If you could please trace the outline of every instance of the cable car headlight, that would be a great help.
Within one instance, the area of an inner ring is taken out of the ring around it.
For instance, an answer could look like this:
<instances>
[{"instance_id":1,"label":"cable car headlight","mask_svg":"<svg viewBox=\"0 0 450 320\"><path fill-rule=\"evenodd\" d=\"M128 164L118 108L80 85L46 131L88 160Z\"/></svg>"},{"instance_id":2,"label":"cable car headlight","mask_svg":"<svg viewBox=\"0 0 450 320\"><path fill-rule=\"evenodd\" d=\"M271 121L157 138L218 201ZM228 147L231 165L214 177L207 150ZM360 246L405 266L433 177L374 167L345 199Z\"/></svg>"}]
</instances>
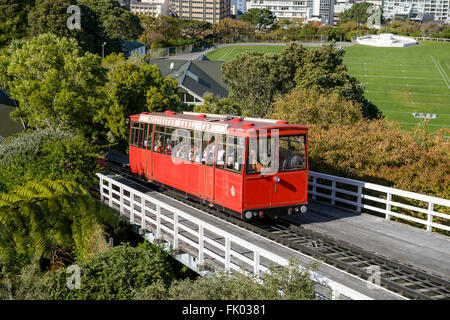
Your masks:
<instances>
[{"instance_id":1,"label":"cable car headlight","mask_svg":"<svg viewBox=\"0 0 450 320\"><path fill-rule=\"evenodd\" d=\"M247 211L245 214L245 218L247 219L251 219L253 215L251 211Z\"/></svg>"},{"instance_id":2,"label":"cable car headlight","mask_svg":"<svg viewBox=\"0 0 450 320\"><path fill-rule=\"evenodd\" d=\"M307 211L307 206L303 205L303 207L302 205L300 209L301 213L306 213Z\"/></svg>"},{"instance_id":3,"label":"cable car headlight","mask_svg":"<svg viewBox=\"0 0 450 320\"><path fill-rule=\"evenodd\" d=\"M279 176L275 176L273 180L275 183L279 183L280 181L280 177Z\"/></svg>"}]
</instances>

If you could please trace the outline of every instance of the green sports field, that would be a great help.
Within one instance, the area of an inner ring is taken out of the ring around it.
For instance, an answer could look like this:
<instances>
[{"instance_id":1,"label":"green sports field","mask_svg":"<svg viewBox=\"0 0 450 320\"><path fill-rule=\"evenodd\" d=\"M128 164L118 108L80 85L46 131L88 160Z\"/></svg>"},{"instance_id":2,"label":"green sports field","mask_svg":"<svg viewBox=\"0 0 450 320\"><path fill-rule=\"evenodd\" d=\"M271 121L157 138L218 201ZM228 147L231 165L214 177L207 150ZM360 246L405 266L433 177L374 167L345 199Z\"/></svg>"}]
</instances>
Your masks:
<instances>
[{"instance_id":1,"label":"green sports field","mask_svg":"<svg viewBox=\"0 0 450 320\"><path fill-rule=\"evenodd\" d=\"M421 121L413 117L412 113L437 114L436 119L432 119L427 127L430 132L443 127L450 127L450 43L431 42L427 41L417 46L405 48L379 48L360 45L345 48L344 62L348 67L350 74L354 76L366 86L366 97L379 108L388 119L399 122L404 129L411 130ZM232 46L218 49L208 54L208 58L215 60L229 61L241 53L247 51L256 51L272 53L279 53L284 48L280 46Z\"/></svg>"},{"instance_id":2,"label":"green sports field","mask_svg":"<svg viewBox=\"0 0 450 320\"><path fill-rule=\"evenodd\" d=\"M283 50L284 46L277 45L277 46L264 45L244 46L237 45L235 46L229 46L220 48L213 51L207 54L207 56L210 60L219 61L229 61L233 59L238 55L244 52L252 52L275 53L279 53Z\"/></svg>"}]
</instances>

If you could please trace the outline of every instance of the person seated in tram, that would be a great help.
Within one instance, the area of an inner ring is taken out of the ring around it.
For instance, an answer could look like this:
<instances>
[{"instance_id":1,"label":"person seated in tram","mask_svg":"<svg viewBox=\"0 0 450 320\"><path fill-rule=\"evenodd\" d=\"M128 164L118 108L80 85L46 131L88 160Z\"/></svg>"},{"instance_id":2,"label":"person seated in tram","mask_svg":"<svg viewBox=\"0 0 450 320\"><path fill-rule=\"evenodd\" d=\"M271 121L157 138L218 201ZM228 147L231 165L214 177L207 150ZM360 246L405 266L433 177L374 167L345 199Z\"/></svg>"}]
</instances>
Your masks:
<instances>
[{"instance_id":1,"label":"person seated in tram","mask_svg":"<svg viewBox=\"0 0 450 320\"><path fill-rule=\"evenodd\" d=\"M255 148L249 148L249 153L247 167L247 171L250 173L254 173L261 172L261 171L263 167L259 161L258 163L256 152L254 149Z\"/></svg>"},{"instance_id":2,"label":"person seated in tram","mask_svg":"<svg viewBox=\"0 0 450 320\"><path fill-rule=\"evenodd\" d=\"M167 155L171 155L172 154L173 146L174 145L173 141L169 140L171 139L169 137L166 141L166 145L165 152L163 152Z\"/></svg>"},{"instance_id":3,"label":"person seated in tram","mask_svg":"<svg viewBox=\"0 0 450 320\"><path fill-rule=\"evenodd\" d=\"M158 139L157 143L154 149L155 152L161 153L162 151L162 140L160 139Z\"/></svg>"},{"instance_id":4,"label":"person seated in tram","mask_svg":"<svg viewBox=\"0 0 450 320\"><path fill-rule=\"evenodd\" d=\"M218 150L216 164L218 168L224 168L224 164L225 150L221 149L223 150Z\"/></svg>"},{"instance_id":5,"label":"person seated in tram","mask_svg":"<svg viewBox=\"0 0 450 320\"><path fill-rule=\"evenodd\" d=\"M283 163L283 168L287 169L292 168L296 168L302 165L303 161L302 157L296 153L296 150L294 146L289 146L289 150L288 154L284 160Z\"/></svg>"}]
</instances>

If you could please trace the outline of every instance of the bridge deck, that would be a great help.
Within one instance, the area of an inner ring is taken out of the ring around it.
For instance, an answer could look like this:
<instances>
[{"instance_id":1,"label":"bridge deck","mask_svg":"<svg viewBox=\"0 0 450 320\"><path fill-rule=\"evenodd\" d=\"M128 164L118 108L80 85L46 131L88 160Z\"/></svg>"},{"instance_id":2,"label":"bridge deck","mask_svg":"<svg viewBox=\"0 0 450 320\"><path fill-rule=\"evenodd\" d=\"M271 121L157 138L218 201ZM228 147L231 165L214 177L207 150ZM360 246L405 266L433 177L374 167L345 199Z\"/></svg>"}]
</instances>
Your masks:
<instances>
[{"instance_id":1,"label":"bridge deck","mask_svg":"<svg viewBox=\"0 0 450 320\"><path fill-rule=\"evenodd\" d=\"M399 262L408 264L427 272L450 280L450 239L446 236L428 232L411 226L366 214L357 214L331 206L312 202L309 207L309 212L303 215L289 218L290 220L300 224L304 227L327 235L339 240L347 242Z\"/></svg>"},{"instance_id":2,"label":"bridge deck","mask_svg":"<svg viewBox=\"0 0 450 320\"><path fill-rule=\"evenodd\" d=\"M108 176L121 183L131 187L141 192L148 194L153 197L204 221L219 228L257 245L267 250L285 258L296 258L303 266L307 267L318 261L303 254L290 249L258 235L249 232L232 224L210 215L164 195L143 187L125 178L112 174L105 174ZM316 272L328 278L369 297L378 300L387 299L385 300L403 299L398 295L388 291L383 288L375 286L368 282L352 275L337 269L335 267L319 262Z\"/></svg>"}]
</instances>

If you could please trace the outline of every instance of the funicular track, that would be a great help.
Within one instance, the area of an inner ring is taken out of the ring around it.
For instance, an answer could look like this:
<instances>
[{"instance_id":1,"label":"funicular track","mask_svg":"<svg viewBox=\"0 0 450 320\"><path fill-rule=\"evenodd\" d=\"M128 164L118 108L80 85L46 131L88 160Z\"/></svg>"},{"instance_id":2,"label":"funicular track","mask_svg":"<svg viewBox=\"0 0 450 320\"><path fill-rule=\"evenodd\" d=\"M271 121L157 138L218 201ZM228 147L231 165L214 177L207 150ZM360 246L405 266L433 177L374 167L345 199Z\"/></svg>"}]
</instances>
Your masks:
<instances>
[{"instance_id":1,"label":"funicular track","mask_svg":"<svg viewBox=\"0 0 450 320\"><path fill-rule=\"evenodd\" d=\"M423 300L450 300L450 281L380 255L372 253L348 243L335 239L331 237L302 227L280 219L276 220L260 219L256 220L251 223L229 216L215 209L186 198L173 190L160 188L150 183L143 178L131 173L127 168L108 160L107 165L109 170L142 185L153 189L157 188L157 191L176 200L271 240L297 251L361 278L376 283L376 276L379 280L379 285L408 299Z\"/></svg>"}]
</instances>

